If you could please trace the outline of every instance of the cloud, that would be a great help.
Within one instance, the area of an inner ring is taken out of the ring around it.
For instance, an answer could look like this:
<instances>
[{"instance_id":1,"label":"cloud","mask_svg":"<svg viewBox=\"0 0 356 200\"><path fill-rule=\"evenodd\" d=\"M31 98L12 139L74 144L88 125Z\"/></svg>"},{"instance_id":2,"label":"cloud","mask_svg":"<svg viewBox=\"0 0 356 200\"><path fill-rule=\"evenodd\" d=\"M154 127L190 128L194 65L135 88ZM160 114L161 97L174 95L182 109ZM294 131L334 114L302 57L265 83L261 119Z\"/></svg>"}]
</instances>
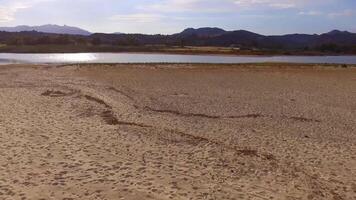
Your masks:
<instances>
[{"instance_id":1,"label":"cloud","mask_svg":"<svg viewBox=\"0 0 356 200\"><path fill-rule=\"evenodd\" d=\"M292 8L297 6L297 1L287 0L282 1L280 0L235 0L235 4L239 5L240 7L249 8L259 6L268 7L272 8L283 9Z\"/></svg>"},{"instance_id":2,"label":"cloud","mask_svg":"<svg viewBox=\"0 0 356 200\"><path fill-rule=\"evenodd\" d=\"M302 11L298 13L299 15L312 16L320 16L332 18L345 17L350 17L355 15L356 13L354 10L347 9L345 10L337 11L329 13L325 13L320 11Z\"/></svg>"},{"instance_id":3,"label":"cloud","mask_svg":"<svg viewBox=\"0 0 356 200\"><path fill-rule=\"evenodd\" d=\"M255 10L278 9L284 9L299 8L303 7L307 5L316 4L321 2L321 0L316 0L312 1L308 0L161 0L154 3L139 6L139 9L144 10L150 12L168 12L172 13L183 12L213 13L233 12L243 10ZM324 4L327 1L332 1L330 0L324 0Z\"/></svg>"},{"instance_id":4,"label":"cloud","mask_svg":"<svg viewBox=\"0 0 356 200\"><path fill-rule=\"evenodd\" d=\"M165 16L157 14L141 13L135 13L135 14L117 15L112 16L109 18L110 20L119 22L124 23L151 23L159 21Z\"/></svg>"},{"instance_id":5,"label":"cloud","mask_svg":"<svg viewBox=\"0 0 356 200\"><path fill-rule=\"evenodd\" d=\"M139 9L144 10L150 12L161 12L165 13L188 12L219 12L224 11L230 7L231 9L231 5L234 6L233 4L233 0L219 0L221 1L213 0L163 0L158 3L147 5L139 6Z\"/></svg>"},{"instance_id":6,"label":"cloud","mask_svg":"<svg viewBox=\"0 0 356 200\"><path fill-rule=\"evenodd\" d=\"M345 17L349 17L355 15L356 12L353 10L347 9L345 10L341 10L343 11L329 13L328 15L330 18Z\"/></svg>"},{"instance_id":7,"label":"cloud","mask_svg":"<svg viewBox=\"0 0 356 200\"><path fill-rule=\"evenodd\" d=\"M281 9L285 9L292 8L296 7L296 5L292 3L273 3L268 5L271 7Z\"/></svg>"},{"instance_id":8,"label":"cloud","mask_svg":"<svg viewBox=\"0 0 356 200\"><path fill-rule=\"evenodd\" d=\"M356 13L354 10L348 9L344 9L346 10L334 11L336 12L327 13L319 11L302 11L298 13L299 15L312 16L320 16L332 18L347 17L351 17L355 15Z\"/></svg>"},{"instance_id":9,"label":"cloud","mask_svg":"<svg viewBox=\"0 0 356 200\"><path fill-rule=\"evenodd\" d=\"M267 33L271 30L274 34L279 31L286 33L290 31L318 31L327 27L334 29L342 26L353 27L353 18L356 14L355 5L352 0L135 0L131 1L119 0L0 0L0 24L7 26L25 24L29 25L51 23L74 25L97 31L108 32L114 31L155 33L160 32L171 33L187 27L216 26L231 30L236 29L247 29Z\"/></svg>"},{"instance_id":10,"label":"cloud","mask_svg":"<svg viewBox=\"0 0 356 200\"><path fill-rule=\"evenodd\" d=\"M14 20L14 17L15 15L19 10L27 8L27 5L20 3L15 3L13 4L5 5L1 5L0 8L0 22L8 22Z\"/></svg>"},{"instance_id":11,"label":"cloud","mask_svg":"<svg viewBox=\"0 0 356 200\"><path fill-rule=\"evenodd\" d=\"M1 5L0 6L0 23L9 22L15 20L15 17L16 13L23 9L29 8L40 2L44 2L53 1L51 0L17 0L7 1L9 0L2 1L0 0Z\"/></svg>"},{"instance_id":12,"label":"cloud","mask_svg":"<svg viewBox=\"0 0 356 200\"><path fill-rule=\"evenodd\" d=\"M302 11L298 13L299 15L312 16L318 16L323 15L323 12L317 11Z\"/></svg>"}]
</instances>

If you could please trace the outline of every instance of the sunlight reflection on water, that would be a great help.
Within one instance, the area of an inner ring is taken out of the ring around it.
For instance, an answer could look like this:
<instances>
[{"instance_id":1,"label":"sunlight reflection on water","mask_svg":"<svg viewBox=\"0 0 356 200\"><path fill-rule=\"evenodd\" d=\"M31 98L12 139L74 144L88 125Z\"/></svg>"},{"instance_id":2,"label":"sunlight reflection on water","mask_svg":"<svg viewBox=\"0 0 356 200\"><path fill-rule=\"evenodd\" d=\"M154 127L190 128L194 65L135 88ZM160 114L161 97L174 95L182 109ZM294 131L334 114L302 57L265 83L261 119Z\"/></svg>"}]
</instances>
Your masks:
<instances>
[{"instance_id":1,"label":"sunlight reflection on water","mask_svg":"<svg viewBox=\"0 0 356 200\"><path fill-rule=\"evenodd\" d=\"M52 60L54 60L60 62L89 62L97 60L95 54L89 53L76 53L74 54L55 54L49 55L49 59Z\"/></svg>"},{"instance_id":2,"label":"sunlight reflection on water","mask_svg":"<svg viewBox=\"0 0 356 200\"><path fill-rule=\"evenodd\" d=\"M356 64L356 56L235 56L213 55L185 55L163 54L155 53L157 54L149 53L66 53L44 54L27 54L5 53L0 53L0 64L23 63L78 63L233 63L252 63L275 62L300 63L324 63L347 64Z\"/></svg>"}]
</instances>

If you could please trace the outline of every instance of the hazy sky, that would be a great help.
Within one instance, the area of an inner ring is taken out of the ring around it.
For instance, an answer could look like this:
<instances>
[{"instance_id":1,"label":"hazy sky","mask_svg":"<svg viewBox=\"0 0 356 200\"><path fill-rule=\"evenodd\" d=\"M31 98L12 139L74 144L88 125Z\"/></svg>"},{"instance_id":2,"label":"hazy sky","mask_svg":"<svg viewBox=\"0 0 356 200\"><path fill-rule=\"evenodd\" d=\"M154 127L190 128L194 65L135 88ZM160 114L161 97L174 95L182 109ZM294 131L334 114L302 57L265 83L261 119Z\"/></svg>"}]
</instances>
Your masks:
<instances>
[{"instance_id":1,"label":"hazy sky","mask_svg":"<svg viewBox=\"0 0 356 200\"><path fill-rule=\"evenodd\" d=\"M245 29L264 34L305 33L321 33L335 29L348 30L356 33L356 0L0 0L0 26L56 24L78 26L93 32L158 33L171 33L178 32L187 27L220 27L228 30Z\"/></svg>"}]
</instances>

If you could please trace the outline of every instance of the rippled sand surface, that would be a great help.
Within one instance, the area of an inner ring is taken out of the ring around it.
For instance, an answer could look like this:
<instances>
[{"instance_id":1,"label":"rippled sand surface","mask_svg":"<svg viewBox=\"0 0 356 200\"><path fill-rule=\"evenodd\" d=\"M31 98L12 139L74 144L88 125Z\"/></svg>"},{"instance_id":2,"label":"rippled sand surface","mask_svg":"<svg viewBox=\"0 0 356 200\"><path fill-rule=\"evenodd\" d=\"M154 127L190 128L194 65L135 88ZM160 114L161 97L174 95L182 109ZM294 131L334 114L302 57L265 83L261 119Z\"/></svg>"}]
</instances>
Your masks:
<instances>
[{"instance_id":1,"label":"rippled sand surface","mask_svg":"<svg viewBox=\"0 0 356 200\"><path fill-rule=\"evenodd\" d=\"M356 199L356 68L289 66L269 66L157 65L129 65L7 66L0 66L0 199L126 199L130 200L153 199L307 199L345 200Z\"/></svg>"}]
</instances>

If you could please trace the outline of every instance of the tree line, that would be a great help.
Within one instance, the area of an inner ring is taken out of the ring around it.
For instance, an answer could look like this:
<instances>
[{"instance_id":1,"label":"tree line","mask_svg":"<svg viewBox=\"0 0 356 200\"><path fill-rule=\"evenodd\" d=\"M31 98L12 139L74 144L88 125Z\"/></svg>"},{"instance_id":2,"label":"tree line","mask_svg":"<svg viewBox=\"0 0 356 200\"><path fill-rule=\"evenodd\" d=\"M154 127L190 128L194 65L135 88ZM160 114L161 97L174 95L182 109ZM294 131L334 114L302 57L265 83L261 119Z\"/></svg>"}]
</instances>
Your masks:
<instances>
[{"instance_id":1,"label":"tree line","mask_svg":"<svg viewBox=\"0 0 356 200\"><path fill-rule=\"evenodd\" d=\"M352 44L348 45L344 42L342 43L334 42L331 40L327 40L327 42L323 42L291 46L291 42L285 42L272 41L267 37L260 39L256 39L242 38L237 35L233 37L220 37L216 38L202 37L195 35L154 35L132 34L95 34L88 36L72 35L50 34L35 32L24 32L16 33L0 32L0 43L9 46L25 46L48 45L61 45L84 46L128 46L137 46L137 47L150 45L155 46L177 46L181 47L188 46L221 46L234 48L247 49L272 50L281 50L310 51L315 51L329 53L356 53L356 45Z\"/></svg>"}]
</instances>

